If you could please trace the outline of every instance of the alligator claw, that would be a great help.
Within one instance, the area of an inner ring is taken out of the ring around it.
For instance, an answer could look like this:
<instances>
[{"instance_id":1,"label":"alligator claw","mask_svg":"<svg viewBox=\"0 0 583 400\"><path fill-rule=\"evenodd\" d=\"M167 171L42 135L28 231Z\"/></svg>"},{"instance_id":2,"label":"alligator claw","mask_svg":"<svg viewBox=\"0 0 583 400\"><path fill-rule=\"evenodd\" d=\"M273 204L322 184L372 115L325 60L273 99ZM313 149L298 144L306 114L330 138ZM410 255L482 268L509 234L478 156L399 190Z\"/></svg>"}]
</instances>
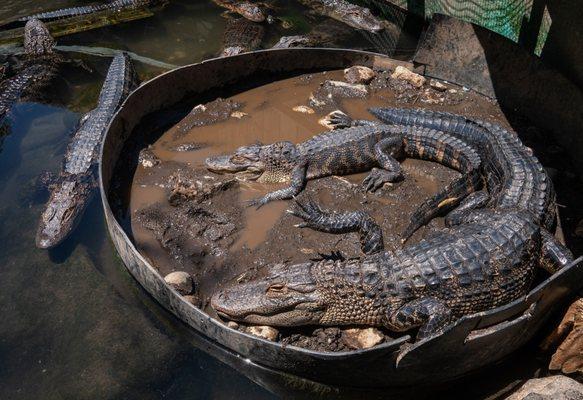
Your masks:
<instances>
[{"instance_id":1,"label":"alligator claw","mask_svg":"<svg viewBox=\"0 0 583 400\"><path fill-rule=\"evenodd\" d=\"M328 114L326 118L329 125L333 127L333 129L338 129L350 127L352 123L352 118L345 113L339 110L335 110Z\"/></svg>"},{"instance_id":2,"label":"alligator claw","mask_svg":"<svg viewBox=\"0 0 583 400\"><path fill-rule=\"evenodd\" d=\"M374 168L364 179L362 183L365 190L368 191L373 192L379 189L386 183L392 183L400 178L400 174L376 168Z\"/></svg>"}]
</instances>

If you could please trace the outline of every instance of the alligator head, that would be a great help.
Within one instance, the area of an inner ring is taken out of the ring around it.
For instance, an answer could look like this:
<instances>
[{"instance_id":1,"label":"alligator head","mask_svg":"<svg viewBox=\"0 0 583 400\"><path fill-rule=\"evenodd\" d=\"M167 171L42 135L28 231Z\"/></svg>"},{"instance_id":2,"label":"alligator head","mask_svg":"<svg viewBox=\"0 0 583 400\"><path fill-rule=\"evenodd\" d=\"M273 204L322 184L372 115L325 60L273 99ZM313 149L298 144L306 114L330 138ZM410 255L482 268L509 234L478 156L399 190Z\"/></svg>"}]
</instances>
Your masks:
<instances>
[{"instance_id":1,"label":"alligator head","mask_svg":"<svg viewBox=\"0 0 583 400\"><path fill-rule=\"evenodd\" d=\"M362 265L356 261L347 264L331 261L319 261L287 266L278 264L272 268L266 277L229 287L214 294L211 300L211 305L222 318L254 324L274 326L325 325L341 325L354 324L380 326L385 323L388 308L394 300L387 296L382 296L378 286L362 286L362 281L370 278L370 271L364 276L360 274ZM355 277L359 277L358 284L349 282Z\"/></svg>"},{"instance_id":2,"label":"alligator head","mask_svg":"<svg viewBox=\"0 0 583 400\"><path fill-rule=\"evenodd\" d=\"M37 19L33 18L26 23L24 30L24 46L26 54L30 56L40 56L50 54L52 54L55 43L48 29L44 23Z\"/></svg>"},{"instance_id":3,"label":"alligator head","mask_svg":"<svg viewBox=\"0 0 583 400\"><path fill-rule=\"evenodd\" d=\"M247 19L254 22L262 22L266 19L265 15L261 9L257 5L247 2L235 2L238 3L235 7L237 13L238 13Z\"/></svg>"},{"instance_id":4,"label":"alligator head","mask_svg":"<svg viewBox=\"0 0 583 400\"><path fill-rule=\"evenodd\" d=\"M61 243L76 226L93 192L93 186L89 183L72 180L61 182L52 192L48 202L40 220L36 236L36 243L37 247L45 249L52 248Z\"/></svg>"},{"instance_id":5,"label":"alligator head","mask_svg":"<svg viewBox=\"0 0 583 400\"><path fill-rule=\"evenodd\" d=\"M274 266L266 277L246 283L236 285L214 294L210 303L220 316L227 319L247 322L253 324L280 326L291 326L311 324L319 324L325 310L323 297L310 271L312 263L307 263L289 266L279 265Z\"/></svg>"},{"instance_id":6,"label":"alligator head","mask_svg":"<svg viewBox=\"0 0 583 400\"><path fill-rule=\"evenodd\" d=\"M296 147L290 142L278 142L268 145L255 144L238 148L235 152L230 155L225 155L210 157L205 160L206 167L211 171L217 173L232 173L246 180L255 180L261 182L284 182L288 180L299 156Z\"/></svg>"}]
</instances>

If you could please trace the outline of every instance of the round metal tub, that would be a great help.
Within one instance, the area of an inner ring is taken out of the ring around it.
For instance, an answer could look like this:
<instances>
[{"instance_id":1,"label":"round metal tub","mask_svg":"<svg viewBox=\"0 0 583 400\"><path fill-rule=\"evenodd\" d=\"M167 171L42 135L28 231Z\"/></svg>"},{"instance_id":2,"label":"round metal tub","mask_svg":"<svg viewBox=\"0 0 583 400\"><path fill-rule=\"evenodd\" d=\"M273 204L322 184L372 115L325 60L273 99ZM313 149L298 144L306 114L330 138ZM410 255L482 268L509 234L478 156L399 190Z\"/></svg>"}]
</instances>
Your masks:
<instances>
[{"instance_id":1,"label":"round metal tub","mask_svg":"<svg viewBox=\"0 0 583 400\"><path fill-rule=\"evenodd\" d=\"M299 375L315 381L346 386L389 386L438 383L456 378L501 359L528 341L548 318L583 281L583 267L577 266L562 270L533 289L526 297L500 308L466 317L443 334L402 355L401 347L410 337L406 336L370 349L336 353L312 351L292 346L285 346L231 329L206 314L183 299L176 291L165 284L163 277L140 253L115 216L109 198L115 166L126 155L121 153L127 141L131 139L139 122L154 112L171 108L183 98L239 85L247 85L255 79L264 80L266 76L287 76L325 69L339 69L354 65L392 67L403 63L380 55L357 51L329 49L284 49L254 52L227 58L215 59L173 70L146 83L130 95L112 121L103 144L100 166L100 188L103 206L110 235L125 265L137 281L163 306L195 330L223 346L258 364Z\"/></svg>"}]
</instances>

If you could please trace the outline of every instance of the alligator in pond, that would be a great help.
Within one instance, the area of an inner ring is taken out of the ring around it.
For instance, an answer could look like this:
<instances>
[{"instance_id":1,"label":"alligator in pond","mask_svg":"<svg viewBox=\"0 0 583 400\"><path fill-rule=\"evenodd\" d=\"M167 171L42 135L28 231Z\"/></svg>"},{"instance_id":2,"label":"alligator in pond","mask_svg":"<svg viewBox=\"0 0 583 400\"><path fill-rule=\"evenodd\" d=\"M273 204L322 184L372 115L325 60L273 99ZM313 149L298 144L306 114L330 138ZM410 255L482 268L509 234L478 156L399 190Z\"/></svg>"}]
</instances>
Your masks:
<instances>
[{"instance_id":1,"label":"alligator in pond","mask_svg":"<svg viewBox=\"0 0 583 400\"><path fill-rule=\"evenodd\" d=\"M109 122L122 102L133 89L137 86L138 80L129 57L125 53L120 53L114 57L107 73L99 98L97 107L88 113L81 119L80 124L67 149L63 167L56 183L52 185L51 195L40 219L36 237L36 245L40 248L51 248L62 242L76 226L97 185L97 162L99 147Z\"/></svg>"},{"instance_id":2,"label":"alligator in pond","mask_svg":"<svg viewBox=\"0 0 583 400\"><path fill-rule=\"evenodd\" d=\"M350 3L345 0L300 0L299 2L317 13L342 22L354 28L364 30L375 33L383 30L384 26L383 22L372 14L369 9Z\"/></svg>"},{"instance_id":3,"label":"alligator in pond","mask_svg":"<svg viewBox=\"0 0 583 400\"><path fill-rule=\"evenodd\" d=\"M28 20L37 19L46 22L51 22L57 20L72 18L81 16L109 11L116 12L153 6L165 3L168 0L113 0L113 1L84 6L60 9L36 14L19 18L15 21L0 25L0 30L5 30L19 28L23 26Z\"/></svg>"},{"instance_id":4,"label":"alligator in pond","mask_svg":"<svg viewBox=\"0 0 583 400\"><path fill-rule=\"evenodd\" d=\"M247 1L227 0L213 0L214 3L221 7L226 9L230 12L232 12L240 15L246 19L253 22L262 22L266 20L266 17L260 6Z\"/></svg>"},{"instance_id":5,"label":"alligator in pond","mask_svg":"<svg viewBox=\"0 0 583 400\"><path fill-rule=\"evenodd\" d=\"M223 45L219 56L222 57L236 55L245 52L251 51L256 49L260 46L264 36L264 27L261 25L242 18L237 19L229 19L227 22L223 38Z\"/></svg>"},{"instance_id":6,"label":"alligator in pond","mask_svg":"<svg viewBox=\"0 0 583 400\"><path fill-rule=\"evenodd\" d=\"M62 61L60 57L53 52L54 41L45 25L40 21L36 19L31 19L25 26L24 46L25 52L25 56L24 63L16 74L12 77L3 81L0 87L0 121L4 118L14 103L20 99L24 92L30 91L34 88L38 91L45 84L51 80L56 74L58 65Z\"/></svg>"},{"instance_id":7,"label":"alligator in pond","mask_svg":"<svg viewBox=\"0 0 583 400\"><path fill-rule=\"evenodd\" d=\"M353 31L350 27L335 20L328 19L317 25L308 33L303 35L284 36L271 48L313 47L330 47L337 46L344 40L351 36Z\"/></svg>"},{"instance_id":8,"label":"alligator in pond","mask_svg":"<svg viewBox=\"0 0 583 400\"><path fill-rule=\"evenodd\" d=\"M553 194L548 179L540 164L513 134L500 127L484 122L476 122L454 115L441 113L425 115L427 123L417 129L436 127L435 121L442 120L441 128L477 145L480 158L492 157L482 169L490 192L489 208L481 210L471 209L476 203L463 204L456 217L449 220L450 227L414 244L392 252L383 250L381 229L369 215L361 211L341 213L325 212L313 203L300 204L290 212L305 221L299 226L331 233L360 232L361 244L365 256L359 260L337 261L327 260L287 266L273 266L266 277L230 287L214 294L210 303L222 317L251 323L280 326L349 324L383 326L395 332L418 328L417 339L422 340L439 333L462 316L491 309L519 298L529 290L538 265L551 273L572 261L572 256L541 223L548 223ZM420 118L401 118L401 122L424 121ZM393 111L372 110L378 116Z\"/></svg>"},{"instance_id":9,"label":"alligator in pond","mask_svg":"<svg viewBox=\"0 0 583 400\"><path fill-rule=\"evenodd\" d=\"M210 171L218 173L234 173L246 179L269 183L280 182L290 182L290 186L267 194L260 199L252 200L250 204L260 207L270 201L288 199L299 194L308 180L333 175L345 175L372 170L363 182L365 189L374 191L382 187L384 183L398 181L402 176L400 165L392 155L401 152L407 156L440 162L463 173L462 177L447 187L448 193L459 187L473 187L478 185L480 160L476 153L460 140L436 130L378 124L345 128L318 135L302 143L295 145L289 141L278 142L268 145L256 144L239 148L231 155L211 157L204 162ZM432 198L439 203L448 198L443 191ZM379 166L383 169L372 168Z\"/></svg>"}]
</instances>

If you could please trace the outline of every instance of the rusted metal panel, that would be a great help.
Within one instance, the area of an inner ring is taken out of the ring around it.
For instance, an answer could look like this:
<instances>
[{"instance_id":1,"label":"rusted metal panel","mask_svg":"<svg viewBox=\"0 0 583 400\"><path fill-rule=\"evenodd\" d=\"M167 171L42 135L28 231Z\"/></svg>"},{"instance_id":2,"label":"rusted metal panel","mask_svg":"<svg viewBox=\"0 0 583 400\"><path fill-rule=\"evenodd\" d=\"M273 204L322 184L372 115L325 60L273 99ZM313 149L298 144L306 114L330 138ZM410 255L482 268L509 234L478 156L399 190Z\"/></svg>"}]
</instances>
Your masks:
<instances>
[{"instance_id":1,"label":"rusted metal panel","mask_svg":"<svg viewBox=\"0 0 583 400\"><path fill-rule=\"evenodd\" d=\"M229 328L186 301L173 289L166 285L161 275L138 251L114 215L108 196L116 164L126 141L131 138L138 123L150 113L170 107L184 98L213 89L250 81L254 78L276 73L303 73L325 69L337 69L355 65L383 65L393 67L404 63L375 54L349 50L327 49L283 49L249 53L186 66L166 73L144 84L127 99L110 124L102 149L99 168L101 197L109 231L115 246L130 273L159 303L199 333L256 364L302 376L315 381L346 386L350 376L349 386L375 387L413 385L430 385L454 379L503 358L530 339L549 316L552 310L583 282L583 266L574 266L554 275L532 291L528 296L504 307L466 317L447 330L444 334L420 344L412 351L401 353L402 345L410 338L406 336L370 349L335 353L314 351L264 340Z\"/></svg>"}]
</instances>

